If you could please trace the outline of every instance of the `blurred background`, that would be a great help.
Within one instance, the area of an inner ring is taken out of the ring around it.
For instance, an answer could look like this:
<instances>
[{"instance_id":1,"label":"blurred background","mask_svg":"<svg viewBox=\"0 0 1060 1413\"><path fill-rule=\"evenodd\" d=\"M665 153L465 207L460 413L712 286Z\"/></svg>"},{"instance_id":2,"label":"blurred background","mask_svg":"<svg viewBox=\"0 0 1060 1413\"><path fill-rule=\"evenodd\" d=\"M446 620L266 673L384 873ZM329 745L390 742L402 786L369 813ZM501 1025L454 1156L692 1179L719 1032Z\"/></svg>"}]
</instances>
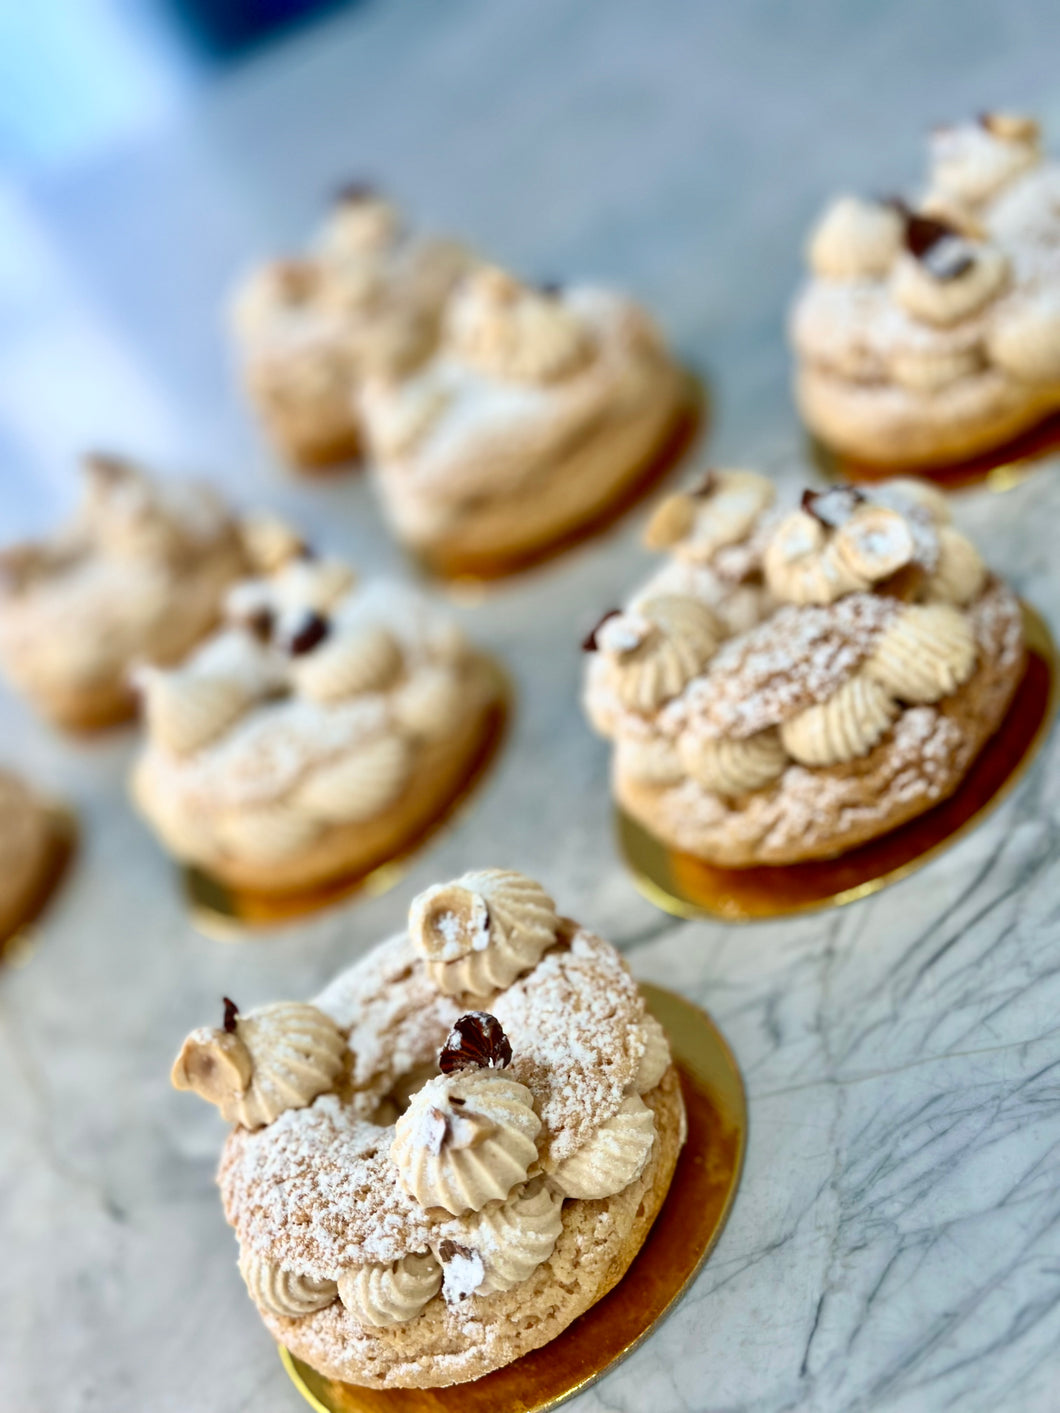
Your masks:
<instances>
[{"instance_id":1,"label":"blurred background","mask_svg":"<svg viewBox=\"0 0 1060 1413\"><path fill-rule=\"evenodd\" d=\"M1007 815L880 902L730 938L726 928L671 924L635 895L612 852L605 750L578 717L579 633L636 581L645 563L633 524L466 610L476 640L510 664L521 696L511 747L465 822L424 854L392 893L331 911L246 949L196 936L170 867L124 801L133 732L84 746L61 742L11 697L0 698L3 757L79 809L84 861L53 913L35 964L5 974L0 989L0 1304L0 1408L88 1413L235 1413L298 1407L240 1282L212 1181L220 1135L213 1115L167 1087L178 1038L226 993L246 1007L279 996L309 996L360 950L399 926L414 891L480 862L505 862L546 879L569 908L635 953L634 967L711 1005L740 1056L756 1099L753 1161L715 1265L664 1331L577 1406L578 1413L705 1406L760 1413L831 1407L887 1408L1057 1409L1056 1115L1036 1088L1017 1100L981 1081L998 1128L977 1127L955 1078L953 1178L936 1202L969 1214L966 1230L937 1239L935 1187L921 1176L921 1119L904 1132L913 1170L900 1261L887 1246L901 1189L888 1185L896 1143L886 1115L905 1056L964 1043L962 1006L987 967L997 999L972 1043L989 1053L1055 1027L1049 954L1034 930L1055 923L1055 888L1026 861L1059 837L1054 813L1011 830ZM710 377L715 412L706 457L776 472L793 489L807 478L783 332L808 224L832 192L916 190L927 126L996 107L1038 115L1053 151L1060 149L1060 3L1048 0L422 0L0 0L0 542L48 529L77 499L76 455L94 447L209 476L241 506L269 504L291 515L315 545L353 558L364 575L408 567L381 527L365 478L349 474L298 485L271 455L238 393L223 321L233 281L258 258L301 248L339 184L359 177L382 184L420 226L453 234L528 277L610 281L644 300L689 363ZM1055 547L1043 531L1060 513L1056 475L1040 474L1010 496L969 498L962 523L1046 613L1056 601ZM910 930L947 955L967 917L971 944L900 996L879 982ZM983 1185L1009 1186L1014 1140L1040 1132L1042 1151L1000 1222ZM863 1028L882 1079L836 1102L831 1064L867 1065ZM832 1320L831 1402L816 1393L809 1343ZM876 1150L862 1147L877 1115L885 1113ZM774 1318L780 1289L793 1315Z\"/></svg>"},{"instance_id":2,"label":"blurred background","mask_svg":"<svg viewBox=\"0 0 1060 1413\"><path fill-rule=\"evenodd\" d=\"M84 445L106 445L251 486L264 454L235 395L222 330L222 308L233 278L254 257L301 243L337 182L357 175L381 181L419 221L448 229L531 275L612 279L643 296L693 361L712 370L720 402L715 447L746 461L777 455L794 444L781 320L799 271L800 239L817 206L837 186L888 190L917 180L924 126L994 105L1034 109L1054 135L1060 130L1060 8L1051 0L964 0L715 4L705 0L503 0L364 0L360 5L293 0L40 0L0 6L0 515L5 535L43 527L74 495L70 459Z\"/></svg>"}]
</instances>

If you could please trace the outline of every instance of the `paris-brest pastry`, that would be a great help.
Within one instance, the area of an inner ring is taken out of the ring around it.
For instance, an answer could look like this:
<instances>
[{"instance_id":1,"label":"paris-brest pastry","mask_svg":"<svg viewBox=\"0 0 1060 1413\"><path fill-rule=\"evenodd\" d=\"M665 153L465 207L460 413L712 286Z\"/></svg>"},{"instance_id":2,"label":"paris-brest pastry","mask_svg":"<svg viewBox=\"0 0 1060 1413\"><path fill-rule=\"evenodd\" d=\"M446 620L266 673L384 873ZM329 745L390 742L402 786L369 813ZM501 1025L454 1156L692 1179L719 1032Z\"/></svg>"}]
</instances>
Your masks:
<instances>
[{"instance_id":1,"label":"paris-brest pastry","mask_svg":"<svg viewBox=\"0 0 1060 1413\"><path fill-rule=\"evenodd\" d=\"M338 193L314 243L303 256L266 262L251 272L239 286L233 308L233 321L243 382L269 434L286 460L308 467L327 465L357 455L362 441L355 400L361 381L372 373L397 374L428 356L437 339L440 314L450 287L469 263L469 255L452 241L411 235L395 207L365 184L350 184Z\"/></svg>"},{"instance_id":2,"label":"paris-brest pastry","mask_svg":"<svg viewBox=\"0 0 1060 1413\"><path fill-rule=\"evenodd\" d=\"M0 668L44 716L69 729L91 729L131 717L137 707L127 679L135 662L171 663L186 654L217 622L224 591L248 569L237 523L209 486L175 479L153 479L138 465L110 454L85 457L85 495L73 520L48 538L0 550Z\"/></svg>"},{"instance_id":3,"label":"paris-brest pastry","mask_svg":"<svg viewBox=\"0 0 1060 1413\"><path fill-rule=\"evenodd\" d=\"M844 195L831 202L813 230L807 248L810 277L792 312L791 331L797 359L796 392L805 422L825 443L858 458L891 466L940 464L998 447L1060 408L1060 164L1043 156L1038 126L1031 118L990 112L973 121L937 129L931 136L927 189L915 200Z\"/></svg>"},{"instance_id":4,"label":"paris-brest pastry","mask_svg":"<svg viewBox=\"0 0 1060 1413\"><path fill-rule=\"evenodd\" d=\"M690 421L690 383L649 316L624 294L587 285L532 287L500 269L482 266L466 275L448 300L441 340L431 356L406 376L380 376L366 382L361 405L385 511L397 535L412 548L444 563L516 561L543 551L599 517L629 492Z\"/></svg>"},{"instance_id":5,"label":"paris-brest pastry","mask_svg":"<svg viewBox=\"0 0 1060 1413\"><path fill-rule=\"evenodd\" d=\"M750 471L719 471L661 503L648 527L649 544L669 552L669 559L622 609L608 614L587 640L586 707L591 723L614 744L612 786L620 807L670 847L723 866L780 865L836 856L892 829L953 794L988 738L999 729L1022 674L1025 655L1020 604L1010 588L988 569L975 546L953 526L942 494L916 481L889 481L865 493L849 487L806 493L797 509L776 507L772 482Z\"/></svg>"},{"instance_id":6,"label":"paris-brest pastry","mask_svg":"<svg viewBox=\"0 0 1060 1413\"><path fill-rule=\"evenodd\" d=\"M667 1040L615 949L587 929L560 916L541 885L511 870L483 869L426 890L411 905L408 928L343 973L311 1004L279 1003L242 1014L227 1000L219 1027L191 1032L173 1068L173 1083L209 1099L233 1125L218 1172L224 1210L239 1242L239 1265L248 1289L272 1335L325 1376L373 1387L436 1387L475 1379L550 1341L624 1276L665 1198L685 1133L684 1107Z\"/></svg>"},{"instance_id":7,"label":"paris-brest pastry","mask_svg":"<svg viewBox=\"0 0 1060 1413\"><path fill-rule=\"evenodd\" d=\"M470 644L449 614L404 585L379 581L360 583L345 561L312 557L281 524L262 522L254 554L273 571L235 585L227 596L223 626L176 669L142 669L135 678L143 698L147 740L133 776L133 793L142 812L171 853L233 887L266 894L297 893L371 868L400 852L444 811L472 774L496 729L500 690L493 666Z\"/></svg>"}]
</instances>

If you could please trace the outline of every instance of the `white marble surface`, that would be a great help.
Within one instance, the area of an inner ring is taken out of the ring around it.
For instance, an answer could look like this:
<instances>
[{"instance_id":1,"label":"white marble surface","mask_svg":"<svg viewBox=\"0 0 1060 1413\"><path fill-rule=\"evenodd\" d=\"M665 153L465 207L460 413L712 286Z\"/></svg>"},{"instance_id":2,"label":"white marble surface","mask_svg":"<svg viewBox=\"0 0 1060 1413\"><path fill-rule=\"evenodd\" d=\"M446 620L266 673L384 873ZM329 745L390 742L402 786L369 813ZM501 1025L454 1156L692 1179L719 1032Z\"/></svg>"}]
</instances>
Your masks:
<instances>
[{"instance_id":1,"label":"white marble surface","mask_svg":"<svg viewBox=\"0 0 1060 1413\"><path fill-rule=\"evenodd\" d=\"M573 1406L581 1413L825 1410L1058 1410L1060 1393L1060 754L1055 739L1017 794L982 828L910 880L839 913L743 928L669 921L639 899L612 855L605 755L575 711L578 630L642 571L633 526L466 611L474 632L508 659L522 693L519 720L503 763L460 828L434 844L392 894L236 947L194 933L167 864L124 804L129 734L86 747L55 739L12 700L0 700L0 754L75 803L83 818L84 853L25 965L0 977L0 1407L30 1413L224 1413L300 1406L242 1289L211 1177L223 1128L207 1108L168 1090L168 1066L184 1030L214 1014L222 992L242 1003L306 994L398 923L416 888L470 864L510 863L545 878L565 908L617 940L639 974L678 988L713 1011L737 1051L749 1086L753 1124L745 1180L725 1236L686 1301L640 1351ZM237 496L294 510L321 543L354 553L366 570L399 565L363 484L350 479L302 489L281 477L233 395L216 313L228 280L249 254L298 239L322 193L349 174L380 174L420 212L541 276L585 272L625 282L651 302L689 357L712 370L719 409L710 456L768 467L793 484L807 476L787 391L781 324L805 221L835 183L882 189L914 177L922 125L1002 102L1040 109L1060 144L1059 12L1048 3L711 6L583 0L392 2L341 17L216 82L159 131L64 168L0 183L0 522L4 535L45 524L73 495L68 458L87 440L211 471ZM991 557L1055 623L1060 617L1055 551L1060 479L1053 464L1009 495L962 497L957 518L986 540Z\"/></svg>"}]
</instances>

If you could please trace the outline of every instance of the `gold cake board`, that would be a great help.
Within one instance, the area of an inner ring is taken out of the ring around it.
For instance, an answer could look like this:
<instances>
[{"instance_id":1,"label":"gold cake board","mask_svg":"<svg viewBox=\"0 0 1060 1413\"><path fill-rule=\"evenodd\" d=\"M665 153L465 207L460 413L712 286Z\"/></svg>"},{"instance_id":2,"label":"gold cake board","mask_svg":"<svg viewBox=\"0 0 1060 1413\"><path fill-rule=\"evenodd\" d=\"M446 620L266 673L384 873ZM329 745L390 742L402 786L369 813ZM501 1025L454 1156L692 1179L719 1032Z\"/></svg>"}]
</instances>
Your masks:
<instances>
[{"instance_id":1,"label":"gold cake board","mask_svg":"<svg viewBox=\"0 0 1060 1413\"><path fill-rule=\"evenodd\" d=\"M747 1140L746 1096L736 1061L712 1019L696 1005L671 992L645 982L641 988L649 1008L666 1030L680 1075L689 1129L666 1200L640 1252L619 1284L552 1341L507 1366L474 1381L437 1389L367 1389L326 1379L281 1347L279 1355L296 1388L317 1413L520 1413L546 1413L588 1387L632 1351L648 1336L690 1285L718 1239L732 1206L741 1174Z\"/></svg>"},{"instance_id":2,"label":"gold cake board","mask_svg":"<svg viewBox=\"0 0 1060 1413\"><path fill-rule=\"evenodd\" d=\"M1046 623L1030 605L1021 604L1028 653L1025 672L1001 727L983 748L954 795L909 822L834 859L770 867L718 868L695 856L672 849L624 811L616 810L618 846L640 892L661 909L682 918L710 917L732 922L771 918L843 905L871 894L915 871L979 824L1013 789L1044 744L1057 709L1057 650Z\"/></svg>"},{"instance_id":3,"label":"gold cake board","mask_svg":"<svg viewBox=\"0 0 1060 1413\"><path fill-rule=\"evenodd\" d=\"M810 458L827 480L845 483L867 485L898 477L913 477L931 482L945 492L981 487L998 492L1007 491L1030 476L1044 459L1060 451L1060 412L1053 412L1029 429L987 451L949 463L901 466L877 463L842 452L811 434L807 435Z\"/></svg>"},{"instance_id":4,"label":"gold cake board","mask_svg":"<svg viewBox=\"0 0 1060 1413\"><path fill-rule=\"evenodd\" d=\"M180 869L183 891L197 929L215 940L240 941L321 910L357 894L373 897L385 893L400 880L413 859L436 834L453 823L464 810L498 758L510 725L514 698L510 680L497 660L486 659L491 671L494 705L490 708L482 743L459 785L440 810L409 837L397 853L376 861L373 865L306 890L272 894L234 888L198 866L188 865Z\"/></svg>"}]
</instances>

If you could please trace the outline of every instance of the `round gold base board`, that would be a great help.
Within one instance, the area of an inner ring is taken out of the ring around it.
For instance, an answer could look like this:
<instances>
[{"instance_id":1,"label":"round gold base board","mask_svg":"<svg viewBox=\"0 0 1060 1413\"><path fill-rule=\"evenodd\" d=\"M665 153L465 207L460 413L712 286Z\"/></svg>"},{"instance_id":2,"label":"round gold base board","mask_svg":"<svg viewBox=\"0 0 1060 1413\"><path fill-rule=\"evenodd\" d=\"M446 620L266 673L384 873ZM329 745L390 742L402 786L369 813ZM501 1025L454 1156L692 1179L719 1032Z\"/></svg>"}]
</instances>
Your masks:
<instances>
[{"instance_id":1,"label":"round gold base board","mask_svg":"<svg viewBox=\"0 0 1060 1413\"><path fill-rule=\"evenodd\" d=\"M232 887L205 870L189 864L180 869L182 888L197 930L218 941L240 941L314 913L360 893L371 898L387 892L399 881L418 852L437 834L455 822L495 764L508 733L514 701L511 683L499 663L489 658L495 704L489 713L482 743L465 777L441 810L408 838L398 853L375 861L371 866L306 890L270 894Z\"/></svg>"},{"instance_id":2,"label":"round gold base board","mask_svg":"<svg viewBox=\"0 0 1060 1413\"><path fill-rule=\"evenodd\" d=\"M709 917L731 922L744 922L814 911L855 901L907 876L971 830L1003 801L1025 772L1048 737L1058 703L1057 649L1046 623L1030 605L1021 604L1028 653L1025 672L1001 727L983 748L954 795L904 825L837 858L789 865L742 868L720 868L692 855L673 850L621 809L615 809L618 847L641 894L664 911L684 918Z\"/></svg>"},{"instance_id":3,"label":"round gold base board","mask_svg":"<svg viewBox=\"0 0 1060 1413\"><path fill-rule=\"evenodd\" d=\"M645 983L641 988L649 1008L665 1028L680 1075L688 1120L688 1134L666 1199L642 1249L619 1284L554 1340L511 1364L477 1380L440 1389L368 1389L327 1380L281 1347L279 1355L296 1388L317 1413L518 1413L545 1413L587 1388L640 1344L687 1290L721 1234L734 1200L741 1174L747 1139L746 1095L736 1061L712 1019L694 1004L667 990Z\"/></svg>"},{"instance_id":4,"label":"round gold base board","mask_svg":"<svg viewBox=\"0 0 1060 1413\"><path fill-rule=\"evenodd\" d=\"M810 458L827 480L850 484L870 484L894 477L914 477L928 481L945 491L981 488L997 492L1010 490L1032 474L1044 458L1060 451L1060 412L1054 412L1026 431L996 447L974 456L936 465L885 465L853 456L832 447L812 434L806 435Z\"/></svg>"},{"instance_id":5,"label":"round gold base board","mask_svg":"<svg viewBox=\"0 0 1060 1413\"><path fill-rule=\"evenodd\" d=\"M409 552L418 571L441 584L457 599L468 602L478 602L490 584L533 570L604 534L656 492L707 434L710 423L710 395L705 377L688 371L684 403L665 441L612 501L586 520L561 535L521 551L493 555L447 552L444 546Z\"/></svg>"},{"instance_id":6,"label":"round gold base board","mask_svg":"<svg viewBox=\"0 0 1060 1413\"><path fill-rule=\"evenodd\" d=\"M50 803L46 805L49 828L49 839L47 855L32 894L16 926L5 934L0 934L0 960L15 967L23 964L35 950L36 926L48 904L65 879L77 850L78 828L76 817L70 809L58 804Z\"/></svg>"}]
</instances>

